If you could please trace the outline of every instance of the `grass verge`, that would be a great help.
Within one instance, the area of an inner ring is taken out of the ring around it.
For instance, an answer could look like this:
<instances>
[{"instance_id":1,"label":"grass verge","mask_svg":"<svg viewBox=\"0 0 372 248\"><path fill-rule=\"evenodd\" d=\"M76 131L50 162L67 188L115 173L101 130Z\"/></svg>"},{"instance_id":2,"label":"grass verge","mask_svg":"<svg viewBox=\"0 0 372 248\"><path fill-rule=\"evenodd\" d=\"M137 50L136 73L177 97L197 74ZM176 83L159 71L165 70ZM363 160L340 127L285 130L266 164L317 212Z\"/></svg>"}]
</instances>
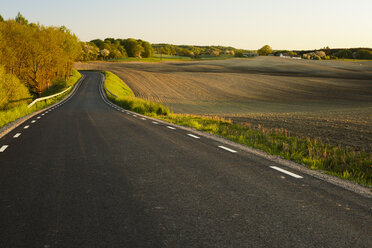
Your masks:
<instances>
[{"instance_id":1,"label":"grass verge","mask_svg":"<svg viewBox=\"0 0 372 248\"><path fill-rule=\"evenodd\" d=\"M68 95L72 88L70 90L56 97L51 98L46 100L35 103L32 107L28 108L28 103L25 103L4 111L0 111L0 128L20 118L37 111L49 106L63 99L67 95ZM59 86L57 87L51 87L47 94L43 94L43 96L48 96L60 92L64 90L70 86L72 86L81 78L81 74L78 71L74 70L72 76L66 81L59 83L64 85L64 87Z\"/></svg>"},{"instance_id":2,"label":"grass verge","mask_svg":"<svg viewBox=\"0 0 372 248\"><path fill-rule=\"evenodd\" d=\"M264 151L272 155L278 155L286 159L305 165L311 169L320 170L332 175L356 182L365 186L372 187L372 154L364 152L357 152L351 149L343 148L326 144L317 139L303 138L293 136L289 136L285 129L267 129L262 126L256 129L239 124L235 124L228 120L217 117L212 118L208 117L179 114L171 114L167 116L158 116L160 119L180 125L187 126L202 131L221 136L235 142Z\"/></svg>"},{"instance_id":3,"label":"grass verge","mask_svg":"<svg viewBox=\"0 0 372 248\"><path fill-rule=\"evenodd\" d=\"M169 109L158 103L152 103L135 97L130 88L115 75L109 72L103 72L106 76L105 85L107 89L119 97L115 97L106 91L108 98L113 102L124 108L134 111L138 113L154 117L176 124L189 127L223 137L230 140L268 153L272 155L278 155L284 158L304 165L311 169L324 171L326 173L345 179L354 181L365 186L372 187L372 153L358 152L350 148L344 148L326 144L317 139L305 138L289 136L286 129L267 129L260 125L257 130L248 125L236 124L231 121L221 118L169 113Z\"/></svg>"},{"instance_id":4,"label":"grass verge","mask_svg":"<svg viewBox=\"0 0 372 248\"><path fill-rule=\"evenodd\" d=\"M139 98L135 97L131 89L118 77L114 74L106 71L107 72L103 72L105 76L105 90L106 94L110 101L126 109L131 110L138 113L148 115L165 115L165 116L169 114L169 109L161 104L147 101Z\"/></svg>"}]
</instances>

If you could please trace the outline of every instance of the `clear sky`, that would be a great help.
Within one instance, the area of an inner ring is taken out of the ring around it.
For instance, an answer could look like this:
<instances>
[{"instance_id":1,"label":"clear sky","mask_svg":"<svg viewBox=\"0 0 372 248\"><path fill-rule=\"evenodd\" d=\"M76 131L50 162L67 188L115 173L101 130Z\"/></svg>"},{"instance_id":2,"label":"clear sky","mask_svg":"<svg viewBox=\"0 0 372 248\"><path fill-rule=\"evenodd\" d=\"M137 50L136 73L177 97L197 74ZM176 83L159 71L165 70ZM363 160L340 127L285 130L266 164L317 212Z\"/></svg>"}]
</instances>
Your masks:
<instances>
[{"instance_id":1,"label":"clear sky","mask_svg":"<svg viewBox=\"0 0 372 248\"><path fill-rule=\"evenodd\" d=\"M255 50L268 43L275 49L317 49L327 46L334 48L365 47L372 47L372 0L129 0L0 0L0 14L6 19L16 17L18 10L30 21L48 25L60 26L64 25L71 30L83 41L87 41L98 38L138 38L154 43L164 43L198 45L222 45Z\"/></svg>"}]
</instances>

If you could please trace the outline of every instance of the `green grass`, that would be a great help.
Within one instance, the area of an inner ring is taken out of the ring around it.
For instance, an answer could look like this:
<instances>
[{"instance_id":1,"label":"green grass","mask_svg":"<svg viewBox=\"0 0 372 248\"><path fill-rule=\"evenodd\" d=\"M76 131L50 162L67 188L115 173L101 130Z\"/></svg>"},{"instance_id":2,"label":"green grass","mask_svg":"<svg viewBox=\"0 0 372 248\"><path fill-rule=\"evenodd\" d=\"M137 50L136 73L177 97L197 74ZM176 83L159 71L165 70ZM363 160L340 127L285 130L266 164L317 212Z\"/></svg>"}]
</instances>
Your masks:
<instances>
[{"instance_id":1,"label":"green grass","mask_svg":"<svg viewBox=\"0 0 372 248\"><path fill-rule=\"evenodd\" d=\"M266 129L260 124L257 129L248 125L236 124L222 118L169 113L168 109L158 103L153 103L140 99L134 97L132 92L129 87L122 82L117 76L109 72L105 72L106 78L105 85L114 94L119 96L117 99L106 92L111 101L127 109L143 114L161 119L171 123L189 127L223 137L232 141L258 149L273 155L278 155L285 159L291 160L304 165L311 169L324 171L326 173L346 179L354 181L365 186L372 187L372 154L370 153L356 151L350 148L344 148L323 143L319 139L304 138L288 135L287 129ZM157 107L161 108L158 112Z\"/></svg>"},{"instance_id":2,"label":"green grass","mask_svg":"<svg viewBox=\"0 0 372 248\"><path fill-rule=\"evenodd\" d=\"M0 111L0 128L20 118L37 111L49 106L63 99L67 95L68 95L72 88L70 90L56 97L51 98L44 101L38 102L29 108L27 107L28 103L24 103L10 109L2 111ZM62 91L68 87L73 85L81 78L81 74L78 71L74 70L72 75L68 80L63 83L65 87L61 88L56 87L50 90L48 96ZM59 92L54 90L59 89ZM47 96L44 93L43 96Z\"/></svg>"},{"instance_id":3,"label":"green grass","mask_svg":"<svg viewBox=\"0 0 372 248\"><path fill-rule=\"evenodd\" d=\"M141 114L154 115L169 115L169 109L161 104L147 101L139 98L135 97L131 89L118 77L114 74L106 71L107 72L103 72L105 76L105 86L107 90L105 90L107 96L109 100L118 105L126 109L134 111ZM115 96L111 95L114 94Z\"/></svg>"},{"instance_id":4,"label":"green grass","mask_svg":"<svg viewBox=\"0 0 372 248\"><path fill-rule=\"evenodd\" d=\"M332 175L356 182L367 186L372 187L372 153L358 152L351 149L343 148L322 143L318 139L302 138L287 135L286 129L267 129L260 125L258 129L254 129L249 126L234 124L231 121L216 117L208 117L189 115L171 114L167 116L156 116L166 121L180 125L187 126L202 131L221 136L238 143L264 151L272 155L278 155L286 159L305 165L311 169L320 170Z\"/></svg>"}]
</instances>

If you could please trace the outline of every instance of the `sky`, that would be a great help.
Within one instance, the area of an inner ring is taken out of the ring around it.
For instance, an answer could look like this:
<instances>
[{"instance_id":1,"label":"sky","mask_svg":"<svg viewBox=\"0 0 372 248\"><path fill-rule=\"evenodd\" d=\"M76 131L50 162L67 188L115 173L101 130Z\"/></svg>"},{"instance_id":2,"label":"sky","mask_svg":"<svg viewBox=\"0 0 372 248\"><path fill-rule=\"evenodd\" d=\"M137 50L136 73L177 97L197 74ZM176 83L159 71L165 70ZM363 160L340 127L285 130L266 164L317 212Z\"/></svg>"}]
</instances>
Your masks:
<instances>
[{"instance_id":1,"label":"sky","mask_svg":"<svg viewBox=\"0 0 372 248\"><path fill-rule=\"evenodd\" d=\"M130 0L0 0L0 13L4 19L14 18L19 12L30 21L49 26L66 26L83 41L88 41L99 38L132 38L141 39L154 43L162 43L196 45L216 45L231 46L242 49L256 50L266 44L277 50L282 49L294 50L317 49L327 46L333 48L372 47L372 0Z\"/></svg>"}]
</instances>

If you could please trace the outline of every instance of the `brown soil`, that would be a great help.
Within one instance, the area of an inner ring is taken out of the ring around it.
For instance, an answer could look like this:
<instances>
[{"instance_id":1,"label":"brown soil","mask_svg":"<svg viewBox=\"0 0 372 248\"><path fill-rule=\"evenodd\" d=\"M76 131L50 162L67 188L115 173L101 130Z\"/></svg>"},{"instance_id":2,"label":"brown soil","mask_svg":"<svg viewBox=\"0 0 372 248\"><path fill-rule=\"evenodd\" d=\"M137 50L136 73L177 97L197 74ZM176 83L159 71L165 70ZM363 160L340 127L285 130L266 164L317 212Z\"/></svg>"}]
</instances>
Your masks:
<instances>
[{"instance_id":1,"label":"brown soil","mask_svg":"<svg viewBox=\"0 0 372 248\"><path fill-rule=\"evenodd\" d=\"M148 63L107 63L103 62L81 63L77 64L77 69L85 69L108 70L113 72L132 88L136 96L153 101L161 102L170 107L174 112L181 113L206 114L225 116L239 122L249 122L254 125L261 124L269 128L287 128L291 133L302 136L320 137L334 144L339 144L372 151L371 117L372 103L372 61L314 61L285 59L274 57L260 57L253 59L242 59L207 61Z\"/></svg>"}]
</instances>

